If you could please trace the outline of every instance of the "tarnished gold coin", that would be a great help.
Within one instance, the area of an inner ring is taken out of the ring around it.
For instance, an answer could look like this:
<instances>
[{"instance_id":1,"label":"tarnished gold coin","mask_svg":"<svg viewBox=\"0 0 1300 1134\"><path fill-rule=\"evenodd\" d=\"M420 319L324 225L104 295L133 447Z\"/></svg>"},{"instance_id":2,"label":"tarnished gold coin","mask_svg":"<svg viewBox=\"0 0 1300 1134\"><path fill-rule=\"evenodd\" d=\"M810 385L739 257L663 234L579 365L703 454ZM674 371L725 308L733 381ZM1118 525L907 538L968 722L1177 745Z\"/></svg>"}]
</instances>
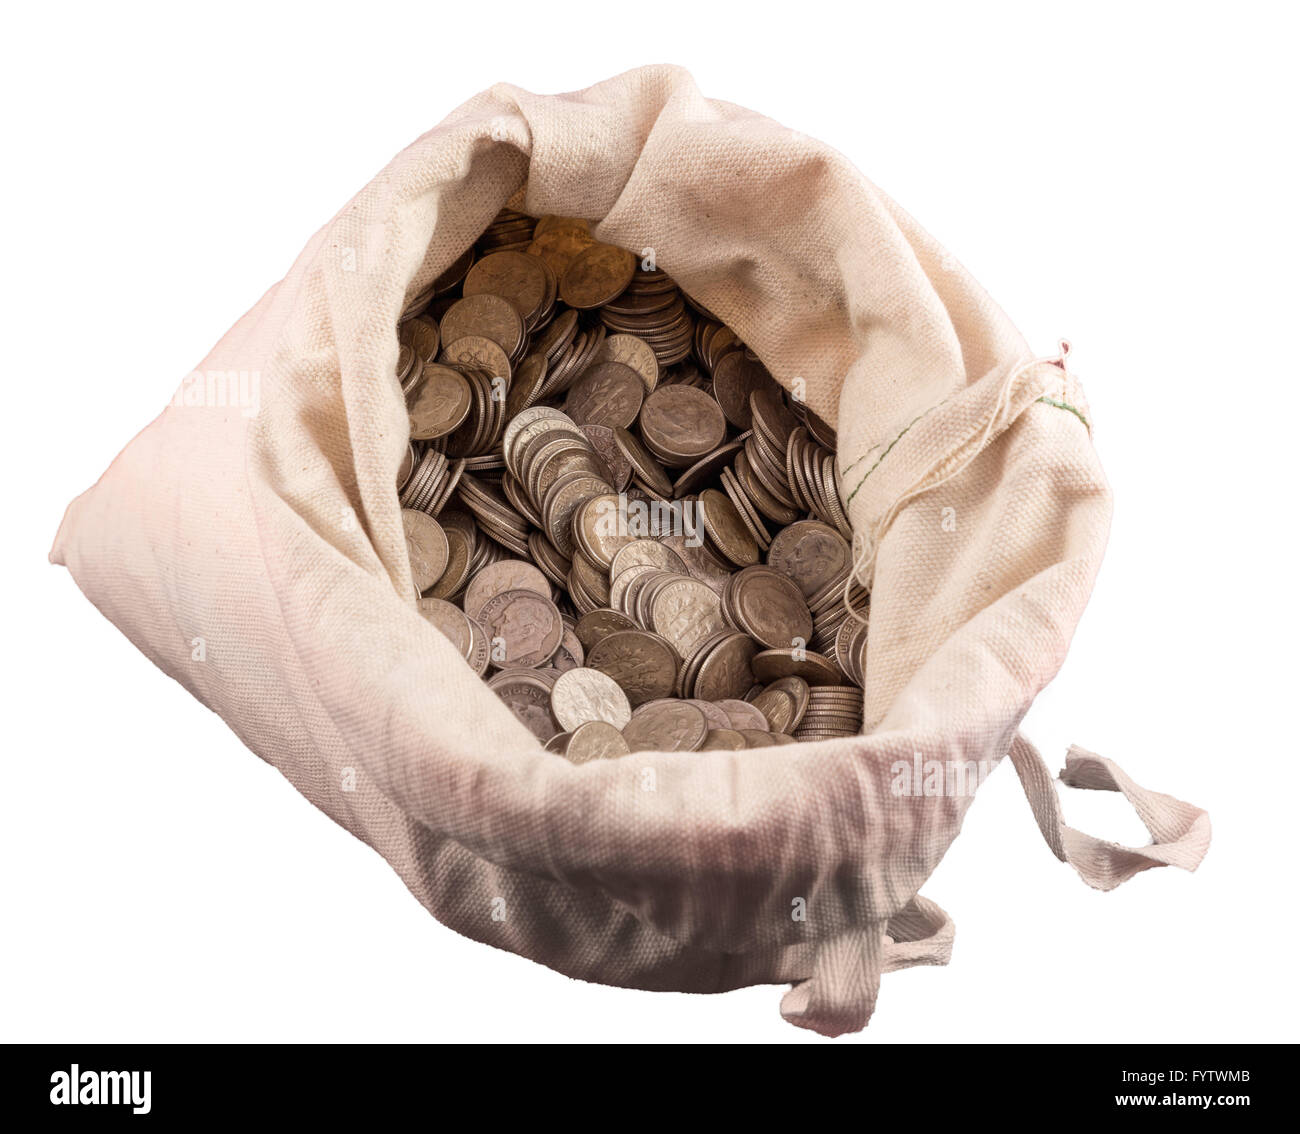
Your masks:
<instances>
[{"instance_id":1,"label":"tarnished gold coin","mask_svg":"<svg viewBox=\"0 0 1300 1134\"><path fill-rule=\"evenodd\" d=\"M580 254L597 243L587 229L574 227L554 228L543 231L539 226L526 252L541 259L559 279Z\"/></svg>"},{"instance_id":2,"label":"tarnished gold coin","mask_svg":"<svg viewBox=\"0 0 1300 1134\"><path fill-rule=\"evenodd\" d=\"M539 258L519 252L499 251L485 256L472 266L464 280L463 294L467 296L486 294L500 297L510 302L525 323L530 323L545 305L548 293L548 278Z\"/></svg>"},{"instance_id":3,"label":"tarnished gold coin","mask_svg":"<svg viewBox=\"0 0 1300 1134\"><path fill-rule=\"evenodd\" d=\"M414 318L402 325L403 334L417 358L424 363L432 362L438 354L441 340L437 321L426 315Z\"/></svg>"},{"instance_id":4,"label":"tarnished gold coin","mask_svg":"<svg viewBox=\"0 0 1300 1134\"><path fill-rule=\"evenodd\" d=\"M596 308L619 296L631 281L635 271L636 261L632 253L608 244L596 243L579 253L564 269L559 285L559 297L569 306L579 310Z\"/></svg>"}]
</instances>

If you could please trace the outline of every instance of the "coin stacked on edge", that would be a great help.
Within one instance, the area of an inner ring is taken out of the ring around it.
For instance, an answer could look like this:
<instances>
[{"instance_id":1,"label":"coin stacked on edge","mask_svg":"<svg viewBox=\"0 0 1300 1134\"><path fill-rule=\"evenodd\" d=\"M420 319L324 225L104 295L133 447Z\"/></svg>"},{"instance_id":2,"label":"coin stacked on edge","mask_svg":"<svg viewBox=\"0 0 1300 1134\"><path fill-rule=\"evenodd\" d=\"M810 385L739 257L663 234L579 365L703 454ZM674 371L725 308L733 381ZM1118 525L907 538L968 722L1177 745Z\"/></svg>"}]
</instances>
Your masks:
<instances>
[{"instance_id":1,"label":"coin stacked on edge","mask_svg":"<svg viewBox=\"0 0 1300 1134\"><path fill-rule=\"evenodd\" d=\"M411 437L396 483L419 610L549 750L578 763L636 752L738 749L854 735L862 729L868 594L852 576L851 528L842 502L834 430L781 388L739 337L654 265L593 237L586 221L504 209L473 245L411 302L400 318L397 380L407 401Z\"/></svg>"}]
</instances>

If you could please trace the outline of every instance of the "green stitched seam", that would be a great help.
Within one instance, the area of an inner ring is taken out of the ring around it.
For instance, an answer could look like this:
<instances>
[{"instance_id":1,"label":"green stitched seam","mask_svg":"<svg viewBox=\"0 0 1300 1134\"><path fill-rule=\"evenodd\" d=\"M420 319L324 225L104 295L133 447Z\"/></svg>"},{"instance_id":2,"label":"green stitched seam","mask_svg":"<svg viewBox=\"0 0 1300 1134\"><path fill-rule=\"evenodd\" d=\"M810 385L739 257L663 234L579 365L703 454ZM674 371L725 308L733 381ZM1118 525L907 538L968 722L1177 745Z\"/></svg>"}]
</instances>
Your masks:
<instances>
[{"instance_id":1,"label":"green stitched seam","mask_svg":"<svg viewBox=\"0 0 1300 1134\"><path fill-rule=\"evenodd\" d=\"M902 437L924 416L945 403L948 399L920 414L901 431L889 444L873 465L867 471L845 500L845 506L849 504L865 482L881 463ZM1072 413L1091 431L1091 425L1079 409L1068 403L1043 395L1037 401ZM870 448L848 465L841 469L841 475L845 474L862 461L880 445L876 445Z\"/></svg>"},{"instance_id":2,"label":"green stitched seam","mask_svg":"<svg viewBox=\"0 0 1300 1134\"><path fill-rule=\"evenodd\" d=\"M1065 410L1073 414L1090 430L1091 426L1086 417L1075 407L1065 402L1054 399L1045 395L1037 399L1038 402L1044 403L1057 408Z\"/></svg>"},{"instance_id":3,"label":"green stitched seam","mask_svg":"<svg viewBox=\"0 0 1300 1134\"><path fill-rule=\"evenodd\" d=\"M868 457L873 452L880 448L883 442L874 445L865 450L859 457L847 465L840 469L840 475L843 476Z\"/></svg>"},{"instance_id":4,"label":"green stitched seam","mask_svg":"<svg viewBox=\"0 0 1300 1134\"><path fill-rule=\"evenodd\" d=\"M873 465L867 471L845 500L845 507L849 504L862 486L898 442L918 421L936 407L931 407L915 418L893 439ZM852 463L856 464L868 454L863 455ZM854 467L850 464L849 468Z\"/></svg>"}]
</instances>

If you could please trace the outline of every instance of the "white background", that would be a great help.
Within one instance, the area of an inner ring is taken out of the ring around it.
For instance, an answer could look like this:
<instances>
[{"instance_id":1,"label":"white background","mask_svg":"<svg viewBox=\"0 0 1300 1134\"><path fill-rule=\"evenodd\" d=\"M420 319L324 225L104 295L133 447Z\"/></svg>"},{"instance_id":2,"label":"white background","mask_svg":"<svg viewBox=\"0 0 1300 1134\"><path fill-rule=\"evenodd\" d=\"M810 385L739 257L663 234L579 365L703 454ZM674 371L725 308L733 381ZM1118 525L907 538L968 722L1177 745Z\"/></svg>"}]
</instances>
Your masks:
<instances>
[{"instance_id":1,"label":"white background","mask_svg":"<svg viewBox=\"0 0 1300 1134\"><path fill-rule=\"evenodd\" d=\"M783 1024L771 986L711 997L641 993L587 985L454 935L423 912L383 861L314 810L210 713L152 667L45 558L66 502L90 485L234 320L283 274L309 236L392 156L466 98L500 79L543 93L575 89L643 62L683 63L708 95L752 107L836 146L934 232L1003 305L1037 350L1071 338L1117 503L1109 553L1066 666L1025 723L1055 769L1072 740L1116 759L1140 782L1210 808L1216 841L1198 874L1152 870L1109 895L1091 891L1043 846L1009 765L986 784L955 847L925 888L959 926L952 966L887 975L870 1029L837 1042L1295 1040L1296 538L1297 227L1295 29L1285 5L676 4L539 4L23 6L9 13L3 106L4 529L4 770L0 836L0 1038L11 1040L526 1040L828 1042ZM1118 798L1070 792L1066 817L1098 835L1144 842L1144 831Z\"/></svg>"}]
</instances>

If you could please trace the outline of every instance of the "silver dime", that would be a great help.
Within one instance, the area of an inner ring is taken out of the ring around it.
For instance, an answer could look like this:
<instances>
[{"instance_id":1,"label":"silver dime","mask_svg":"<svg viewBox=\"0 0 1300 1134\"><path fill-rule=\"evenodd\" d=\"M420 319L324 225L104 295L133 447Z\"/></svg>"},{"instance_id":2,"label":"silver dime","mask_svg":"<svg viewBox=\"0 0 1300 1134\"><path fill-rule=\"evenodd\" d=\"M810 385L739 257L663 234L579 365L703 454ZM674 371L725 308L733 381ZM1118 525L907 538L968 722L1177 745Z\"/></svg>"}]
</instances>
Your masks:
<instances>
[{"instance_id":1,"label":"silver dime","mask_svg":"<svg viewBox=\"0 0 1300 1134\"><path fill-rule=\"evenodd\" d=\"M680 385L660 386L647 397L640 413L641 436L647 447L665 463L678 467L690 465L719 447L725 439L727 423L722 411L710 396L693 387Z\"/></svg>"},{"instance_id":2,"label":"silver dime","mask_svg":"<svg viewBox=\"0 0 1300 1134\"><path fill-rule=\"evenodd\" d=\"M770 729L790 733L801 722L808 708L810 697L809 685L798 677L785 677L769 685L754 699L753 704L767 719Z\"/></svg>"},{"instance_id":3,"label":"silver dime","mask_svg":"<svg viewBox=\"0 0 1300 1134\"><path fill-rule=\"evenodd\" d=\"M653 349L639 336L628 334L613 334L605 338L596 357L597 362L615 361L628 366L640 376L647 392L653 391L658 384L660 371Z\"/></svg>"},{"instance_id":4,"label":"silver dime","mask_svg":"<svg viewBox=\"0 0 1300 1134\"><path fill-rule=\"evenodd\" d=\"M610 565L610 580L616 579L627 568L636 565L650 565L662 570L672 571L682 574L688 574L686 564L667 544L648 539L636 539L620 547L614 555Z\"/></svg>"},{"instance_id":5,"label":"silver dime","mask_svg":"<svg viewBox=\"0 0 1300 1134\"><path fill-rule=\"evenodd\" d=\"M696 751L704 744L709 728L708 721L704 713L696 706L683 701L661 700L642 706L623 730L623 736L632 751Z\"/></svg>"},{"instance_id":6,"label":"silver dime","mask_svg":"<svg viewBox=\"0 0 1300 1134\"><path fill-rule=\"evenodd\" d=\"M620 730L607 722L599 720L584 723L572 731L563 750L563 754L571 763L580 764L597 759L612 759L629 753L630 749Z\"/></svg>"},{"instance_id":7,"label":"silver dime","mask_svg":"<svg viewBox=\"0 0 1300 1134\"><path fill-rule=\"evenodd\" d=\"M530 590L509 590L490 597L477 616L491 638L493 662L501 667L521 667L530 668L542 665L552 657L560 645L564 628L559 612L550 600Z\"/></svg>"},{"instance_id":8,"label":"silver dime","mask_svg":"<svg viewBox=\"0 0 1300 1134\"><path fill-rule=\"evenodd\" d=\"M769 726L769 722L761 711L754 704L738 699L724 699L717 702L728 716L731 723L731 727L735 729L749 728L767 730Z\"/></svg>"},{"instance_id":9,"label":"silver dime","mask_svg":"<svg viewBox=\"0 0 1300 1134\"><path fill-rule=\"evenodd\" d=\"M587 665L607 675L621 688L632 705L668 697L675 687L678 669L678 657L672 646L663 638L655 634L634 629L608 633L594 642L587 656Z\"/></svg>"},{"instance_id":10,"label":"silver dime","mask_svg":"<svg viewBox=\"0 0 1300 1134\"><path fill-rule=\"evenodd\" d=\"M710 728L704 742L700 747L700 751L727 750L742 750L749 746L745 737L738 731L728 728Z\"/></svg>"},{"instance_id":11,"label":"silver dime","mask_svg":"<svg viewBox=\"0 0 1300 1134\"><path fill-rule=\"evenodd\" d=\"M680 656L687 656L700 641L725 627L718 596L705 584L693 579L683 577L671 580L656 593L650 609L650 626L671 644Z\"/></svg>"},{"instance_id":12,"label":"silver dime","mask_svg":"<svg viewBox=\"0 0 1300 1134\"><path fill-rule=\"evenodd\" d=\"M631 707L625 693L611 677L595 669L575 668L563 673L558 677L552 690L552 712L561 727L571 731L590 721L603 721L620 729L631 720Z\"/></svg>"},{"instance_id":13,"label":"silver dime","mask_svg":"<svg viewBox=\"0 0 1300 1134\"><path fill-rule=\"evenodd\" d=\"M852 563L852 553L848 543L835 528L819 521L806 520L794 523L782 529L773 539L767 554L767 565L793 579L807 599L833 579L842 578Z\"/></svg>"},{"instance_id":14,"label":"silver dime","mask_svg":"<svg viewBox=\"0 0 1300 1134\"><path fill-rule=\"evenodd\" d=\"M449 553L447 537L438 522L424 512L403 508L402 518L413 580L417 591L426 591L439 581L447 565Z\"/></svg>"},{"instance_id":15,"label":"silver dime","mask_svg":"<svg viewBox=\"0 0 1300 1134\"><path fill-rule=\"evenodd\" d=\"M728 613L738 626L769 649L805 648L813 632L813 621L801 591L791 579L767 567L751 567L738 572L730 581L724 599Z\"/></svg>"},{"instance_id":16,"label":"silver dime","mask_svg":"<svg viewBox=\"0 0 1300 1134\"><path fill-rule=\"evenodd\" d=\"M508 669L500 672L489 681L489 686L523 724L543 743L561 731L551 712L550 703L551 681L542 675L530 669Z\"/></svg>"},{"instance_id":17,"label":"silver dime","mask_svg":"<svg viewBox=\"0 0 1300 1134\"><path fill-rule=\"evenodd\" d=\"M468 661L474 647L474 636L471 622L464 612L451 603L437 598L426 597L419 600L417 607L419 613L458 649Z\"/></svg>"},{"instance_id":18,"label":"silver dime","mask_svg":"<svg viewBox=\"0 0 1300 1134\"><path fill-rule=\"evenodd\" d=\"M755 683L750 663L758 650L757 644L746 635L738 633L723 638L702 660L692 687L694 697L709 701L720 701L740 698Z\"/></svg>"},{"instance_id":19,"label":"silver dime","mask_svg":"<svg viewBox=\"0 0 1300 1134\"><path fill-rule=\"evenodd\" d=\"M590 368L570 390L565 401L565 412L578 424L594 424L626 429L635 422L641 409L645 388L640 376L630 367L618 362L605 362Z\"/></svg>"},{"instance_id":20,"label":"silver dime","mask_svg":"<svg viewBox=\"0 0 1300 1134\"><path fill-rule=\"evenodd\" d=\"M470 582L464 594L463 610L472 617L479 618L484 605L494 596L505 591L516 590L530 590L549 599L552 593L550 584L543 573L533 563L515 559L505 559L483 568Z\"/></svg>"}]
</instances>

